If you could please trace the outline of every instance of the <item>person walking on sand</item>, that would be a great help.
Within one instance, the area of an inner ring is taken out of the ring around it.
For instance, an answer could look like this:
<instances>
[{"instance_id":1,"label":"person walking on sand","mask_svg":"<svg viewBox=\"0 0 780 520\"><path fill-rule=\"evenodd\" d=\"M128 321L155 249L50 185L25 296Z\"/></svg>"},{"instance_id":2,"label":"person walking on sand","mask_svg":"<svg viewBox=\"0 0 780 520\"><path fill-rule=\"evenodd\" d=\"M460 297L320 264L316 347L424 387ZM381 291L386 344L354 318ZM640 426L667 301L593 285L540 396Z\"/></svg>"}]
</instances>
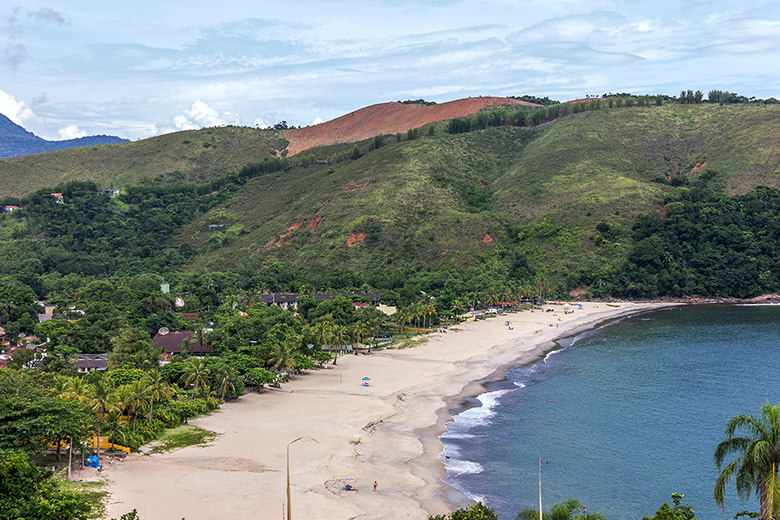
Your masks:
<instances>
[{"instance_id":1,"label":"person walking on sand","mask_svg":"<svg viewBox=\"0 0 780 520\"><path fill-rule=\"evenodd\" d=\"M376 491L377 489L377 485L378 487L377 481L374 481L373 486L373 490Z\"/></svg>"}]
</instances>

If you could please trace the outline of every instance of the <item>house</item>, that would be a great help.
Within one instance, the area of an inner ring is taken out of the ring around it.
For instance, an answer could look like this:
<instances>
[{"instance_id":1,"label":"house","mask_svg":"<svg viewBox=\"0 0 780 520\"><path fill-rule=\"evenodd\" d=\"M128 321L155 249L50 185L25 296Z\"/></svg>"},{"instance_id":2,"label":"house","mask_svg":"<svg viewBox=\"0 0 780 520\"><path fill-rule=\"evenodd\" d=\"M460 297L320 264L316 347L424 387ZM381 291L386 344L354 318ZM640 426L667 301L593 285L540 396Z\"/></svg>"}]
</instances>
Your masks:
<instances>
[{"instance_id":1,"label":"house","mask_svg":"<svg viewBox=\"0 0 780 520\"><path fill-rule=\"evenodd\" d=\"M50 193L50 195L56 199L56 203L61 204L65 203L64 202L63 195L62 193Z\"/></svg>"},{"instance_id":2,"label":"house","mask_svg":"<svg viewBox=\"0 0 780 520\"><path fill-rule=\"evenodd\" d=\"M20 207L15 205L5 205L4 207L4 211L9 213L17 210L21 208Z\"/></svg>"},{"instance_id":3,"label":"house","mask_svg":"<svg viewBox=\"0 0 780 520\"><path fill-rule=\"evenodd\" d=\"M40 300L42 301L38 301L39 305L44 308L44 313L49 314L54 314L55 310L57 309L57 305L55 304L48 303L45 301Z\"/></svg>"},{"instance_id":4,"label":"house","mask_svg":"<svg viewBox=\"0 0 780 520\"><path fill-rule=\"evenodd\" d=\"M196 333L192 331L172 332L162 329L152 338L152 342L156 345L163 348L163 359L170 359L174 354L178 354L185 350L191 354L197 356L201 356L211 354L211 348L203 344L200 338L198 338Z\"/></svg>"},{"instance_id":5,"label":"house","mask_svg":"<svg viewBox=\"0 0 780 520\"><path fill-rule=\"evenodd\" d=\"M80 373L88 373L97 370L106 370L107 366L107 354L78 354L76 361L71 364Z\"/></svg>"},{"instance_id":6,"label":"house","mask_svg":"<svg viewBox=\"0 0 780 520\"><path fill-rule=\"evenodd\" d=\"M298 294L284 294L274 293L272 294L264 294L261 296L262 302L269 306L273 305L277 305L285 309L291 308L297 310ZM347 298L360 298L369 300L371 306L376 306L379 304L381 295L380 293L350 293L340 294L318 293L319 294L307 295L317 301L326 300L330 300L337 296L343 296ZM364 306L362 304L356 306Z\"/></svg>"},{"instance_id":7,"label":"house","mask_svg":"<svg viewBox=\"0 0 780 520\"><path fill-rule=\"evenodd\" d=\"M224 228L224 224L210 224L209 227L209 231L222 231Z\"/></svg>"}]
</instances>

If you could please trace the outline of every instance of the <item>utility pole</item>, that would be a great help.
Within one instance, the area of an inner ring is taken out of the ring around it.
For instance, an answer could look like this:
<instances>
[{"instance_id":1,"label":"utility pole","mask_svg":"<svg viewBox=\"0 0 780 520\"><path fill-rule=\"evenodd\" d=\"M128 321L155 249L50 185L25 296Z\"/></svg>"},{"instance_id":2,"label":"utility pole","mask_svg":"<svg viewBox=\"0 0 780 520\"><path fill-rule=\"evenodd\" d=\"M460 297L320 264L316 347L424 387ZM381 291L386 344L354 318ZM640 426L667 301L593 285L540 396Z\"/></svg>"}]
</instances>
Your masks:
<instances>
[{"instance_id":1,"label":"utility pole","mask_svg":"<svg viewBox=\"0 0 780 520\"><path fill-rule=\"evenodd\" d=\"M315 443L319 443L316 439L306 436L301 436L288 443L287 448L287 455L286 459L287 467L286 485L287 507L287 520L291 520L291 497L290 474L290 446L294 443L300 440L305 439L314 441Z\"/></svg>"},{"instance_id":2,"label":"utility pole","mask_svg":"<svg viewBox=\"0 0 780 520\"><path fill-rule=\"evenodd\" d=\"M543 520L542 503L542 495L541 474L542 460L540 456L539 463L539 520Z\"/></svg>"}]
</instances>

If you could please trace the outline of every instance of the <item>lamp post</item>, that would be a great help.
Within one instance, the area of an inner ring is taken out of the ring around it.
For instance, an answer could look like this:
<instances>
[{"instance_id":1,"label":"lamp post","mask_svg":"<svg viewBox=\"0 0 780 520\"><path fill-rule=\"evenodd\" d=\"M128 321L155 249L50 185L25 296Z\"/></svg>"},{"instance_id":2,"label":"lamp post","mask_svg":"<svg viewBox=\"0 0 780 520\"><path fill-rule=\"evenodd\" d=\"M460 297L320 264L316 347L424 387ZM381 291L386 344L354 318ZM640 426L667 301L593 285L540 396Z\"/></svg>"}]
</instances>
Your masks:
<instances>
[{"instance_id":1,"label":"lamp post","mask_svg":"<svg viewBox=\"0 0 780 520\"><path fill-rule=\"evenodd\" d=\"M291 500L290 477L290 446L294 443L301 440L306 439L314 441L315 443L319 443L316 439L306 436L301 436L289 442L287 446L286 459L286 468L287 472L286 477L287 510L287 520L291 520Z\"/></svg>"},{"instance_id":2,"label":"lamp post","mask_svg":"<svg viewBox=\"0 0 780 520\"><path fill-rule=\"evenodd\" d=\"M541 520L543 519L542 504L542 493L541 474L542 460L540 456L539 463L539 519Z\"/></svg>"}]
</instances>

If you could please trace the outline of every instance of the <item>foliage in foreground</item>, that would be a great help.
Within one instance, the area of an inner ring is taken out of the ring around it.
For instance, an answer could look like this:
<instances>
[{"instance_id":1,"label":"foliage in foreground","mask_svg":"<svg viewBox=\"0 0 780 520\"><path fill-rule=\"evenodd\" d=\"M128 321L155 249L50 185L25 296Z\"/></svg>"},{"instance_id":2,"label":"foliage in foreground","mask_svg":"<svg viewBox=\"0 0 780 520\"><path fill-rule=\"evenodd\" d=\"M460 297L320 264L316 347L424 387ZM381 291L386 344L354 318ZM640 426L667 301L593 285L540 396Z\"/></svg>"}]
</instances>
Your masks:
<instances>
[{"instance_id":1,"label":"foliage in foreground","mask_svg":"<svg viewBox=\"0 0 780 520\"><path fill-rule=\"evenodd\" d=\"M656 512L654 516L650 517L644 516L642 520L696 520L695 513L690 504L681 505L682 500L686 497L682 494L676 492L671 494L674 507L670 506L668 502L665 502Z\"/></svg>"},{"instance_id":2,"label":"foliage in foreground","mask_svg":"<svg viewBox=\"0 0 780 520\"><path fill-rule=\"evenodd\" d=\"M444 515L429 516L429 520L497 520L497 515L493 510L479 502L480 503L467 505L465 507Z\"/></svg>"},{"instance_id":3,"label":"foliage in foreground","mask_svg":"<svg viewBox=\"0 0 780 520\"><path fill-rule=\"evenodd\" d=\"M97 511L94 505L81 493L65 489L50 471L39 467L32 463L24 452L0 449L0 519L86 520L92 518Z\"/></svg>"},{"instance_id":4,"label":"foliage in foreground","mask_svg":"<svg viewBox=\"0 0 780 520\"><path fill-rule=\"evenodd\" d=\"M772 406L768 400L761 408L761 416L757 417L751 414L743 414L732 417L727 421L726 428L727 439L721 442L716 449L714 456L718 469L722 471L716 482L714 494L717 503L722 509L725 504L725 489L727 484L734 479L738 496L747 499L754 493L760 501L760 520L768 520L776 518L780 515L780 479L777 474L780 463L780 403ZM727 458L732 455L737 457L724 466Z\"/></svg>"},{"instance_id":5,"label":"foliage in foreground","mask_svg":"<svg viewBox=\"0 0 780 520\"><path fill-rule=\"evenodd\" d=\"M605 516L599 512L592 512L588 513L579 500L575 499L570 499L559 504L552 505L549 510L543 513L543 518L551 520L606 520ZM518 513L516 520L539 520L539 510L532 508L525 508Z\"/></svg>"}]
</instances>

